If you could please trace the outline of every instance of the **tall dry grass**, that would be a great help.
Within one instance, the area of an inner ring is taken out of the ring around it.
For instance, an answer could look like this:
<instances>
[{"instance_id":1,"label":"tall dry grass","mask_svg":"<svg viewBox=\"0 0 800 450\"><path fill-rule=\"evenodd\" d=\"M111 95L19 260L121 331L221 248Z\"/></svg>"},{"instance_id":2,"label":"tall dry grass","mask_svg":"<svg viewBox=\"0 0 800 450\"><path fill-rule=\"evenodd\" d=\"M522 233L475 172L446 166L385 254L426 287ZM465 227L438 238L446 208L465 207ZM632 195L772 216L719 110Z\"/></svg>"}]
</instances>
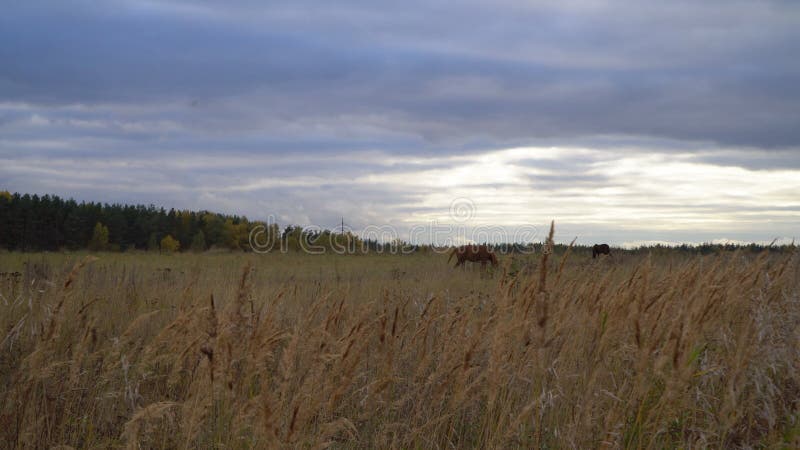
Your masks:
<instances>
[{"instance_id":1,"label":"tall dry grass","mask_svg":"<svg viewBox=\"0 0 800 450\"><path fill-rule=\"evenodd\" d=\"M159 258L116 257L111 261L83 259L69 269L61 269L58 257L41 257L50 277L29 273L20 281L3 285L0 362L0 445L4 448L45 448L62 445L78 448L650 448L797 448L800 443L800 256L732 253L706 257L605 259L594 261L568 253L561 255L543 254L526 270L491 278L445 267L444 257L358 257L320 260L308 256ZM338 267L332 273L311 260Z\"/></svg>"}]
</instances>

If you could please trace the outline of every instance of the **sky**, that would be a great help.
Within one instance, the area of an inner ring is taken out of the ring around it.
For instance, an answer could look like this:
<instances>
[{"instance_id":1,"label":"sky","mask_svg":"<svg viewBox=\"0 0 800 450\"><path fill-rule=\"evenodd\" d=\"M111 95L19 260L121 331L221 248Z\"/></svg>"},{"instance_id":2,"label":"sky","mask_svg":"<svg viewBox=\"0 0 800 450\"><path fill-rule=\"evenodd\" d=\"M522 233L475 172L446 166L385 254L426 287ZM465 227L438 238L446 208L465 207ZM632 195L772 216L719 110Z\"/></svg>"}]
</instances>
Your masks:
<instances>
[{"instance_id":1,"label":"sky","mask_svg":"<svg viewBox=\"0 0 800 450\"><path fill-rule=\"evenodd\" d=\"M624 245L694 242L787 242L800 237L800 1L511 1L255 1L113 0L103 1L32 0L23 2L0 1L0 190L56 195L90 201L155 204L159 206L230 213L280 223L333 228L343 220L354 232L389 226L402 238L425 241L440 231L469 242L504 233L507 239L542 241L551 220L556 220L556 241Z\"/></svg>"}]
</instances>

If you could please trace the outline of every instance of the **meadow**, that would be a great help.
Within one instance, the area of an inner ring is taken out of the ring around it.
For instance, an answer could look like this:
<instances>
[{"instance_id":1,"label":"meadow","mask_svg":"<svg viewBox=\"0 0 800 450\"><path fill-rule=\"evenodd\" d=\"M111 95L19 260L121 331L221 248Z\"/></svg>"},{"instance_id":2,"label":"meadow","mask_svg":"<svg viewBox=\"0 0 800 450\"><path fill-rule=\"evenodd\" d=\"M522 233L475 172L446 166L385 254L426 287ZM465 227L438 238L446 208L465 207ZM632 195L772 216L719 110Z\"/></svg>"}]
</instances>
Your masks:
<instances>
[{"instance_id":1,"label":"meadow","mask_svg":"<svg viewBox=\"0 0 800 450\"><path fill-rule=\"evenodd\" d=\"M477 267L453 269L444 254L380 255L334 255L218 253L160 255L156 253L0 253L0 448L749 448L799 448L800 439L800 253L727 251L709 255L622 253L593 260L584 251L565 251L501 256L499 268L483 274Z\"/></svg>"}]
</instances>

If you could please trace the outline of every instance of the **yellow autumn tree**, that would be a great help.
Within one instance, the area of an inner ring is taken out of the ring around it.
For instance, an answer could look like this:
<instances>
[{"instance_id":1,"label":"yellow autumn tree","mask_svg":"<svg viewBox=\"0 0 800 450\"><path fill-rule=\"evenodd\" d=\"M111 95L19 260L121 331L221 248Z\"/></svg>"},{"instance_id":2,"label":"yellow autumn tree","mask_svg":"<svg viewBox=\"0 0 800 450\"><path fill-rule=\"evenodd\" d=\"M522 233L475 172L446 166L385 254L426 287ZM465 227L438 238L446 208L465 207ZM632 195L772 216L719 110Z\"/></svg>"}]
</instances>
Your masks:
<instances>
[{"instance_id":1,"label":"yellow autumn tree","mask_svg":"<svg viewBox=\"0 0 800 450\"><path fill-rule=\"evenodd\" d=\"M242 218L236 223L231 219L227 219L224 223L222 229L222 241L227 248L234 250L243 250L249 248L249 240L250 224L246 218Z\"/></svg>"},{"instance_id":2,"label":"yellow autumn tree","mask_svg":"<svg viewBox=\"0 0 800 450\"><path fill-rule=\"evenodd\" d=\"M176 252L180 249L180 242L172 237L171 235L167 235L161 240L160 245L161 251L169 253Z\"/></svg>"},{"instance_id":3,"label":"yellow autumn tree","mask_svg":"<svg viewBox=\"0 0 800 450\"><path fill-rule=\"evenodd\" d=\"M108 228L104 225L98 221L95 226L93 230L93 234L88 244L89 250L94 251L102 251L108 249L109 237L109 232Z\"/></svg>"}]
</instances>

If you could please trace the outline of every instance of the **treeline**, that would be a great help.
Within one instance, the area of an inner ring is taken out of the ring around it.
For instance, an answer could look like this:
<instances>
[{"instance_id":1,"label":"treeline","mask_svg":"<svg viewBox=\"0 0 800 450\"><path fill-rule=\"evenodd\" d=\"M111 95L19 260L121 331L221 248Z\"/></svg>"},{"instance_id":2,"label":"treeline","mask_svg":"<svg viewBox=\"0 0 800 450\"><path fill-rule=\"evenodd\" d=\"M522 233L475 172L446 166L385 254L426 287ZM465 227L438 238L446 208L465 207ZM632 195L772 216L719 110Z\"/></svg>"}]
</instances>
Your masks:
<instances>
[{"instance_id":1,"label":"treeline","mask_svg":"<svg viewBox=\"0 0 800 450\"><path fill-rule=\"evenodd\" d=\"M390 244L371 240L363 241L349 233L340 234L327 230L310 230L297 226L288 226L281 230L278 225L249 220L244 216L220 214L207 211L168 210L154 206L81 202L52 195L41 196L0 191L0 248L15 251L48 251L88 249L95 251L125 251L133 249L155 251L204 251L210 249L223 249L247 251L295 251L328 252L385 251ZM254 248L250 242L250 234L254 231Z\"/></svg>"},{"instance_id":2,"label":"treeline","mask_svg":"<svg viewBox=\"0 0 800 450\"><path fill-rule=\"evenodd\" d=\"M227 215L203 211L181 211L141 205L105 204L93 202L80 202L49 195L38 196L1 191L0 196L0 248L22 251L51 251L64 249L73 250L83 249L121 251L132 249L177 251L190 249L200 251L215 247L234 249L247 249L250 230L255 224L243 216ZM276 226L270 232L276 233Z\"/></svg>"},{"instance_id":3,"label":"treeline","mask_svg":"<svg viewBox=\"0 0 800 450\"><path fill-rule=\"evenodd\" d=\"M683 253L695 255L708 255L723 252L740 251L752 253L760 253L764 251L779 253L790 252L795 251L796 247L794 243L777 245L766 245L754 243L746 244L720 243L703 243L694 245L683 244L674 246L669 246L660 244L645 246L626 251L633 253L665 254L672 253Z\"/></svg>"},{"instance_id":4,"label":"treeline","mask_svg":"<svg viewBox=\"0 0 800 450\"><path fill-rule=\"evenodd\" d=\"M650 254L655 256L660 255L674 255L678 254L691 255L708 255L720 253L737 251L756 254L766 251L774 253L794 252L796 248L795 244L765 245L755 243L745 244L737 244L727 243L723 244L711 243L696 244L666 245L658 244L648 245L632 248L623 248L611 247L611 255L621 253L635 255ZM592 245L576 245L570 250L574 254L592 256ZM553 251L557 256L565 253L569 245L556 244ZM536 243L526 247L525 251L534 253L542 250L544 245ZM514 253L518 252L517 247L513 247Z\"/></svg>"},{"instance_id":5,"label":"treeline","mask_svg":"<svg viewBox=\"0 0 800 450\"><path fill-rule=\"evenodd\" d=\"M249 220L243 216L219 214L207 211L169 210L155 206L112 204L66 200L54 195L41 196L0 191L0 249L19 251L47 251L88 249L95 251L125 251L133 249L155 251L204 251L210 249L223 249L247 251L300 251L326 253L332 251L340 253L387 252L429 252L436 249L423 245L413 245L400 241L386 243L373 240L363 241L355 235L327 230L311 230L296 226L288 226L281 230L278 225ZM740 249L754 252L769 251L794 251L794 245L780 246L717 244L685 245L674 247L657 245L623 251L630 253L668 253L707 254ZM516 253L536 254L544 250L543 243L495 245L496 252L507 254ZM591 247L578 245L573 248L573 252L591 254ZM567 245L557 244L553 250L557 255L566 252ZM251 246L251 231L255 240ZM612 249L612 254L623 249Z\"/></svg>"}]
</instances>

